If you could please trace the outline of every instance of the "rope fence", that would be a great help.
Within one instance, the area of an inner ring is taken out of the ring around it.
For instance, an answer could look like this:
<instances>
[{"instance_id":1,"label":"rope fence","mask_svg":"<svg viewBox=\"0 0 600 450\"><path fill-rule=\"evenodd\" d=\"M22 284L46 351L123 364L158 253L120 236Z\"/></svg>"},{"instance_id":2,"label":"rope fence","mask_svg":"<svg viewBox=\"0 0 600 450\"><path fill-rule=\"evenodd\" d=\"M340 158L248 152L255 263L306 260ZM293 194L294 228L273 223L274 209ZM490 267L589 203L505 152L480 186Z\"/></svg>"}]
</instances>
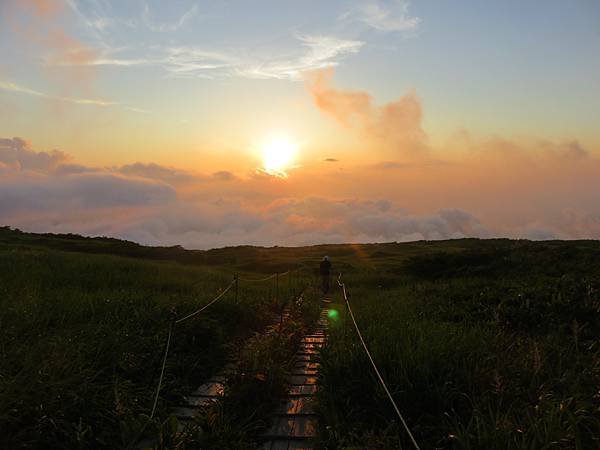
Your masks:
<instances>
[{"instance_id":1,"label":"rope fence","mask_svg":"<svg viewBox=\"0 0 600 450\"><path fill-rule=\"evenodd\" d=\"M162 386L167 358L170 348L170 344L173 330L174 326L174 322L171 322L169 329L167 340L165 347L165 351L162 363L158 386L156 392L152 409L150 416L151 420L154 416L158 401L160 391Z\"/></svg>"},{"instance_id":2,"label":"rope fence","mask_svg":"<svg viewBox=\"0 0 600 450\"><path fill-rule=\"evenodd\" d=\"M281 273L277 272L272 274L264 278L256 279L250 279L241 277L237 277L238 281L249 282L262 282L270 280L277 277L282 277L292 273L296 271L297 270L290 270Z\"/></svg>"},{"instance_id":3,"label":"rope fence","mask_svg":"<svg viewBox=\"0 0 600 450\"><path fill-rule=\"evenodd\" d=\"M237 281L235 277L234 280L219 294L212 300L207 304L194 312L191 313L180 319L174 321L176 325L191 318L202 312L220 299L232 288Z\"/></svg>"},{"instance_id":4,"label":"rope fence","mask_svg":"<svg viewBox=\"0 0 600 450\"><path fill-rule=\"evenodd\" d=\"M285 271L272 274L264 278L256 279L250 279L242 278L237 275L235 275L231 283L214 298L205 305L193 312L181 318L171 320L168 331L158 384L155 392L153 405L148 421L140 433L141 434L147 426L149 422L155 415L161 390L162 390L166 364L171 345L172 338L176 325L188 320L196 316L204 311L221 299L235 286L235 298L237 303L238 295L239 281L248 282L264 282L275 278L278 281L280 277L294 273L297 269ZM277 296L279 295L277 290Z\"/></svg>"},{"instance_id":5,"label":"rope fence","mask_svg":"<svg viewBox=\"0 0 600 450\"><path fill-rule=\"evenodd\" d=\"M270 280L276 277L278 275L275 273L264 278L256 279L239 278L238 277L239 281L250 282L262 282Z\"/></svg>"},{"instance_id":6,"label":"rope fence","mask_svg":"<svg viewBox=\"0 0 600 450\"><path fill-rule=\"evenodd\" d=\"M358 336L361 343L376 374L378 379L384 390L409 437L412 443L417 450L421 450L398 407L390 392L365 342L357 323L350 304L348 298L345 285L341 280L341 272L338 278L338 284L341 288L345 303L349 314L353 323Z\"/></svg>"}]
</instances>

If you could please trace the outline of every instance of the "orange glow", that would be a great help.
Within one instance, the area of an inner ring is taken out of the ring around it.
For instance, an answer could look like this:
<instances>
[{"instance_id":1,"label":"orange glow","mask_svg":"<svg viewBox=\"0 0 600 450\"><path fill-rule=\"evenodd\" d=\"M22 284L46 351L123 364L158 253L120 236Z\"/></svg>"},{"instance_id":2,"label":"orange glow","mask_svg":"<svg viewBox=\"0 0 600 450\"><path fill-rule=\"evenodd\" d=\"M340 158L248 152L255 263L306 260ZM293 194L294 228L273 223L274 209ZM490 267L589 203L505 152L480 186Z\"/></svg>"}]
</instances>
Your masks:
<instances>
[{"instance_id":1,"label":"orange glow","mask_svg":"<svg viewBox=\"0 0 600 450\"><path fill-rule=\"evenodd\" d=\"M264 170L269 174L283 177L287 176L285 170L291 168L294 162L298 151L298 145L283 134L271 135L261 147L263 166Z\"/></svg>"}]
</instances>

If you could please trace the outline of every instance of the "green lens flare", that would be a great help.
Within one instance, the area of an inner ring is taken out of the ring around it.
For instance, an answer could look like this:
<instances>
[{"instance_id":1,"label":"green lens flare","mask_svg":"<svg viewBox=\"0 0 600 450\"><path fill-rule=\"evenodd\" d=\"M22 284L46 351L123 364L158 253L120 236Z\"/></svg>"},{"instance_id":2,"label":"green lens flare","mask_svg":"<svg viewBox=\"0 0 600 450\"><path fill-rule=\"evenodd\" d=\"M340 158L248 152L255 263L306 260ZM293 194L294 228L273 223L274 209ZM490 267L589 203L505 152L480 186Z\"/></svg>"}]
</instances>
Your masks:
<instances>
[{"instance_id":1,"label":"green lens flare","mask_svg":"<svg viewBox=\"0 0 600 450\"><path fill-rule=\"evenodd\" d=\"M333 320L335 320L338 318L339 314L337 310L331 309L328 312L328 317Z\"/></svg>"}]
</instances>

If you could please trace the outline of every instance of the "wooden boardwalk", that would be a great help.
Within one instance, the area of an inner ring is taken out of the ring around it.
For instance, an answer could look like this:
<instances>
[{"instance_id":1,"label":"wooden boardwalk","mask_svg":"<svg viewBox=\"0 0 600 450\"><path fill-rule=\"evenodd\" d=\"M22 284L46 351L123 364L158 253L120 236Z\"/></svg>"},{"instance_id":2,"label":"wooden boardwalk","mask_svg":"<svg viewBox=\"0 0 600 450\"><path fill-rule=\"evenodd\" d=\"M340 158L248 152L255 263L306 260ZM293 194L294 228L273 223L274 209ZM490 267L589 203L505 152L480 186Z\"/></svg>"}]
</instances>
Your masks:
<instances>
[{"instance_id":1,"label":"wooden boardwalk","mask_svg":"<svg viewBox=\"0 0 600 450\"><path fill-rule=\"evenodd\" d=\"M303 337L299 348L295 356L294 369L289 380L290 388L286 396L282 398L278 407L274 413L271 428L262 436L264 440L262 450L286 450L313 449L312 441L316 437L318 430L318 417L314 408L314 398L317 388L320 360L319 350L326 342L330 299L324 299L319 320L315 328Z\"/></svg>"},{"instance_id":2,"label":"wooden boardwalk","mask_svg":"<svg viewBox=\"0 0 600 450\"><path fill-rule=\"evenodd\" d=\"M181 430L185 429L192 421L199 409L217 400L223 394L228 377L234 374L238 368L239 362L237 359L230 358L222 369L203 383L196 389L188 395L184 397L182 402L178 405L171 409L171 413L179 420ZM275 332L279 327L279 320L276 323L270 324L264 332L268 334ZM284 321L289 318L289 312L285 311L280 319Z\"/></svg>"},{"instance_id":3,"label":"wooden boardwalk","mask_svg":"<svg viewBox=\"0 0 600 450\"><path fill-rule=\"evenodd\" d=\"M226 364L218 373L204 382L196 389L188 395L183 398L183 402L171 409L171 414L178 418L180 425L180 429L185 429L193 420L199 409L217 400L224 393L224 389L227 378L236 372L239 364L239 360L231 358ZM279 320L269 326L264 332L268 334L275 332L279 327ZM285 321L289 318L289 312L285 311L279 319Z\"/></svg>"},{"instance_id":4,"label":"wooden boardwalk","mask_svg":"<svg viewBox=\"0 0 600 450\"><path fill-rule=\"evenodd\" d=\"M312 440L318 435L318 417L314 408L314 398L317 391L320 365L320 348L326 343L327 335L329 304L331 300L326 298L323 301L319 320L314 328L302 338L295 356L294 368L288 381L290 387L286 395L281 399L278 408L273 412L271 426L261 438L263 444L261 448L265 450L313 450ZM238 361L230 360L218 373L203 383L189 395L183 398L183 402L170 410L178 419L182 430L189 426L200 409L222 396L227 378L238 369ZM275 332L279 327L279 322L267 327L266 333ZM281 318L285 321L290 317L287 310Z\"/></svg>"}]
</instances>

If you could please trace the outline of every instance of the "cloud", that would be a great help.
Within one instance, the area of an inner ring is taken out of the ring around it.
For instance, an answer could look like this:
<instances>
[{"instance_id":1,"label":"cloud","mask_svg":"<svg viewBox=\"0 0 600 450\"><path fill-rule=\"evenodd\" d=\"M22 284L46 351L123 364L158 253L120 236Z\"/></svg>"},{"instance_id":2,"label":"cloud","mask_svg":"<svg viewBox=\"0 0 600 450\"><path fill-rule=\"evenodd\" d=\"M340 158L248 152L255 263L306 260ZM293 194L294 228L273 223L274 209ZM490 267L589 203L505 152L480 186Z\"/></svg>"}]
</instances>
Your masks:
<instances>
[{"instance_id":1,"label":"cloud","mask_svg":"<svg viewBox=\"0 0 600 450\"><path fill-rule=\"evenodd\" d=\"M586 159L590 157L589 151L583 147L579 141L575 139L571 139L558 143L547 141L541 141L538 146L547 154L552 157L567 160L575 160Z\"/></svg>"},{"instance_id":2,"label":"cloud","mask_svg":"<svg viewBox=\"0 0 600 450\"><path fill-rule=\"evenodd\" d=\"M155 23L149 3L142 2L139 14L126 18L119 16L109 2L80 3L75 0L67 0L68 5L85 30L92 33L101 50L95 57L80 61L54 59L52 63L57 66L81 65L88 66L140 67L145 66L159 67L172 77L181 78L214 78L241 77L259 79L282 79L300 81L304 72L337 65L344 57L359 52L365 42L324 33L304 34L293 35L294 40L285 56L268 56L253 49L229 46L225 48L201 46L188 43L164 45L164 38L149 44L147 29L161 33L173 33L177 31L199 14L198 6L194 4L173 22ZM114 45L108 44L116 42L125 27L129 40ZM137 45L138 37L142 38L143 46ZM181 39L172 39L168 42L181 42Z\"/></svg>"},{"instance_id":3,"label":"cloud","mask_svg":"<svg viewBox=\"0 0 600 450\"><path fill-rule=\"evenodd\" d=\"M59 62L71 68L65 73L69 79L69 83L65 84L65 88L74 89L73 82L77 84L88 84L93 74L87 64L97 58L99 53L96 49L88 46L68 33L64 27L66 12L64 6L64 2L56 0L7 0L4 6L4 23L14 31L15 36L19 37L25 43L34 46L42 52L42 58L49 67Z\"/></svg>"},{"instance_id":4,"label":"cloud","mask_svg":"<svg viewBox=\"0 0 600 450\"><path fill-rule=\"evenodd\" d=\"M171 167L167 167L153 163L141 163L137 163L124 165L114 169L116 171L124 175L133 176L152 179L159 180L176 185L196 181L201 181L202 177L199 175L195 175L185 171Z\"/></svg>"},{"instance_id":5,"label":"cloud","mask_svg":"<svg viewBox=\"0 0 600 450\"><path fill-rule=\"evenodd\" d=\"M67 155L63 152L56 150L49 152L36 152L31 149L30 143L18 137L11 138L0 138L0 162L7 167L11 167L17 170L28 170L48 172L69 159Z\"/></svg>"},{"instance_id":6,"label":"cloud","mask_svg":"<svg viewBox=\"0 0 600 450\"><path fill-rule=\"evenodd\" d=\"M304 35L298 37L299 40L307 50L305 54L297 59L269 62L257 64L251 64L238 69L238 73L254 78L268 78L300 80L303 73L328 67L333 67L339 64L339 59L347 55L357 53L365 43L361 41L341 39L333 36L317 35Z\"/></svg>"},{"instance_id":7,"label":"cloud","mask_svg":"<svg viewBox=\"0 0 600 450\"><path fill-rule=\"evenodd\" d=\"M285 244L298 245L317 243L451 238L469 235L483 236L489 234L475 217L463 211L445 210L422 216L411 215L387 199L376 200L332 199L315 196L304 198L287 197L279 198L268 193L272 180L241 179L227 171L218 171L209 176L191 174L184 171L155 164L138 163L109 168L94 168L72 162L68 155L61 151L35 152L23 138L0 139L0 169L4 174L0 181L0 222L27 230L107 235L130 239L147 244L173 245L182 244L191 248L204 248L245 243L261 245ZM256 189L266 189L261 200L254 203L242 200ZM179 189L193 183L203 183L199 192ZM227 193L220 189L224 180L231 186Z\"/></svg>"},{"instance_id":8,"label":"cloud","mask_svg":"<svg viewBox=\"0 0 600 450\"><path fill-rule=\"evenodd\" d=\"M154 46L142 49L106 49L93 59L79 62L71 61L54 61L54 65L116 66L120 67L153 66L162 68L170 76L178 78L210 78L235 76L256 79L283 79L295 81L302 80L303 73L318 69L337 66L344 57L359 52L365 42L354 40L350 40L328 35L299 35L295 37L301 46L294 50L295 55L288 58L263 58L241 49L222 51L193 46Z\"/></svg>"},{"instance_id":9,"label":"cloud","mask_svg":"<svg viewBox=\"0 0 600 450\"><path fill-rule=\"evenodd\" d=\"M110 208L151 206L165 203L175 198L175 192L173 188L163 183L148 180L134 179L103 173L82 173L73 175L37 177L26 174L6 179L0 181L0 218L12 214L24 213L28 216L45 215L49 213L65 212L70 213L89 210L95 210L102 214L106 214L105 209Z\"/></svg>"},{"instance_id":10,"label":"cloud","mask_svg":"<svg viewBox=\"0 0 600 450\"><path fill-rule=\"evenodd\" d=\"M387 32L404 32L416 30L421 22L421 18L409 16L408 12L409 2L404 0L392 0L387 2L377 1L365 2L360 6L349 11L342 15L341 19L345 21L354 22L361 22L377 30Z\"/></svg>"},{"instance_id":11,"label":"cloud","mask_svg":"<svg viewBox=\"0 0 600 450\"><path fill-rule=\"evenodd\" d=\"M396 161L383 161L373 164L369 168L377 170L392 170L405 169L423 168L439 166L446 166L452 164L448 161L429 158L427 159L416 162L409 163Z\"/></svg>"},{"instance_id":12,"label":"cloud","mask_svg":"<svg viewBox=\"0 0 600 450\"><path fill-rule=\"evenodd\" d=\"M231 172L229 171L217 171L212 174L212 177L217 180L222 181L232 181L238 178Z\"/></svg>"},{"instance_id":13,"label":"cloud","mask_svg":"<svg viewBox=\"0 0 600 450\"><path fill-rule=\"evenodd\" d=\"M67 176L75 174L94 173L106 174L119 177L142 178L178 185L203 182L211 178L207 176L153 163L141 163L141 162L106 168L86 166L72 162L72 157L63 151L55 150L48 152L32 150L30 142L18 137L12 138L0 138L0 163L16 172L34 172L38 174ZM232 173L222 171L212 175L216 178L223 180L235 178Z\"/></svg>"},{"instance_id":14,"label":"cloud","mask_svg":"<svg viewBox=\"0 0 600 450\"><path fill-rule=\"evenodd\" d=\"M146 61L151 65L160 65L169 75L177 77L211 77L220 73L229 74L234 67L240 64L238 57L234 55L223 52L212 51L195 47L182 46L178 47L170 47L166 49L166 54L155 59L151 58Z\"/></svg>"},{"instance_id":15,"label":"cloud","mask_svg":"<svg viewBox=\"0 0 600 450\"><path fill-rule=\"evenodd\" d=\"M382 161L382 162L374 164L373 167L374 169L383 170L388 170L399 169L407 167L407 165L406 164L395 161Z\"/></svg>"},{"instance_id":16,"label":"cloud","mask_svg":"<svg viewBox=\"0 0 600 450\"><path fill-rule=\"evenodd\" d=\"M447 164L397 164L393 161L383 161L393 169L373 172L371 166L350 166L342 173L334 169L327 173L299 171L284 181L278 178L253 176L241 177L225 170L205 175L151 163L138 163L106 168L81 165L61 151L36 152L24 139L0 139L0 223L32 231L81 233L87 235L108 235L154 245L183 245L189 248L204 248L242 244L269 245L303 245L319 243L405 241L425 239L502 236L540 239L557 238L600 238L600 166L592 154L575 141L537 143L537 156L531 162L521 157L531 149L518 142L498 139L481 141L470 136L469 159L453 159Z\"/></svg>"},{"instance_id":17,"label":"cloud","mask_svg":"<svg viewBox=\"0 0 600 450\"><path fill-rule=\"evenodd\" d=\"M167 32L173 32L178 30L181 28L195 16L198 14L198 6L195 4L181 15L178 20L172 23L161 23L157 24L152 21L150 15L150 9L148 4L144 4L142 15L142 20L147 27L153 31L162 33Z\"/></svg>"},{"instance_id":18,"label":"cloud","mask_svg":"<svg viewBox=\"0 0 600 450\"><path fill-rule=\"evenodd\" d=\"M67 102L81 105L110 106L119 105L119 103L115 102L98 99L85 98L67 97L58 96L45 93L19 85L15 83L0 80L0 89L7 91L25 94L63 102Z\"/></svg>"},{"instance_id":19,"label":"cloud","mask_svg":"<svg viewBox=\"0 0 600 450\"><path fill-rule=\"evenodd\" d=\"M317 107L323 112L331 116L347 128L358 130L367 139L374 139L378 144L401 153L405 153L424 148L426 135L422 127L422 110L421 103L415 92L410 92L401 97L397 101L388 103L382 106L375 106L371 96L366 92L362 91L340 90L332 86L333 69L325 69L313 72L307 76L307 87Z\"/></svg>"},{"instance_id":20,"label":"cloud","mask_svg":"<svg viewBox=\"0 0 600 450\"><path fill-rule=\"evenodd\" d=\"M100 107L115 106L121 107L129 111L145 114L149 114L152 112L145 109L133 107L126 104L117 102L94 98L67 97L49 94L39 91L14 83L0 80L0 90L24 94L47 99L49 100L70 103L80 105L96 106Z\"/></svg>"}]
</instances>

